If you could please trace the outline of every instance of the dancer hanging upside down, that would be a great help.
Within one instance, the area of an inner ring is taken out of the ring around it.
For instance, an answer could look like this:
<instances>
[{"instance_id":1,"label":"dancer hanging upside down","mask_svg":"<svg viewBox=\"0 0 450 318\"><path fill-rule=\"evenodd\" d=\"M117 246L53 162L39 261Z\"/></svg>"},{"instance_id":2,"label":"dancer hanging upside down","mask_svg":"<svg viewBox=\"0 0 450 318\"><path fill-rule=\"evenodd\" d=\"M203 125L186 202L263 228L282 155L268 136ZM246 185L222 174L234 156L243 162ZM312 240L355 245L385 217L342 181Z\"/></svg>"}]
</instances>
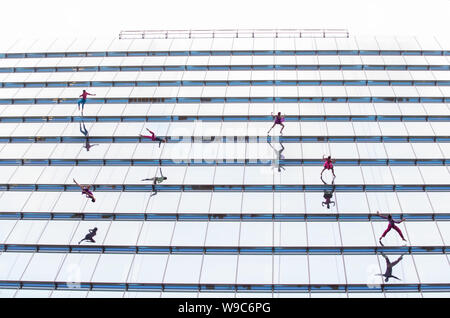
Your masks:
<instances>
[{"instance_id":1,"label":"dancer hanging upside down","mask_svg":"<svg viewBox=\"0 0 450 318\"><path fill-rule=\"evenodd\" d=\"M152 189L152 193L151 196L156 195L157 193L156 187L156 183L161 183L165 180L167 180L167 177L163 176L161 168L160 167L160 171L161 177L157 177L142 179L142 181L153 181Z\"/></svg>"},{"instance_id":2,"label":"dancer hanging upside down","mask_svg":"<svg viewBox=\"0 0 450 318\"><path fill-rule=\"evenodd\" d=\"M321 172L321 178L323 173L326 170L331 170L333 175L333 177L335 177L333 163L335 163L336 160L335 159L331 159L331 156L329 156L326 158L325 159L325 155L323 155L323 159L321 160L325 160L324 167L322 171Z\"/></svg>"},{"instance_id":3,"label":"dancer hanging upside down","mask_svg":"<svg viewBox=\"0 0 450 318\"><path fill-rule=\"evenodd\" d=\"M269 134L272 129L278 124L282 126L281 131L280 129L280 134L282 134L282 132L285 127L283 123L285 120L285 116L282 116L280 111L278 114L274 116L272 111L271 115L274 119L275 120L273 125L269 130L267 133Z\"/></svg>"},{"instance_id":4,"label":"dancer hanging upside down","mask_svg":"<svg viewBox=\"0 0 450 318\"><path fill-rule=\"evenodd\" d=\"M153 141L159 141L159 146L160 148L161 142L167 142L167 140L165 139L159 138L161 137L156 137L154 133L155 132L153 132L147 128L146 129L150 134L151 132L151 136L144 135L140 134L141 137L143 137L151 139Z\"/></svg>"},{"instance_id":5,"label":"dancer hanging upside down","mask_svg":"<svg viewBox=\"0 0 450 318\"><path fill-rule=\"evenodd\" d=\"M75 179L73 179L74 183L76 183L77 187L78 185L82 191L82 195L85 194L87 198L90 198L92 202L94 202L96 201L94 196L92 192L88 189L92 186L91 185L87 186L84 186L77 183Z\"/></svg>"},{"instance_id":6,"label":"dancer hanging upside down","mask_svg":"<svg viewBox=\"0 0 450 318\"><path fill-rule=\"evenodd\" d=\"M95 243L95 240L92 238L96 235L97 229L97 227L94 227L94 229L89 229L89 233L85 235L85 238L80 241L79 241L78 245L79 244L84 241L89 241L93 243Z\"/></svg>"},{"instance_id":7,"label":"dancer hanging upside down","mask_svg":"<svg viewBox=\"0 0 450 318\"><path fill-rule=\"evenodd\" d=\"M400 229L400 228L395 225L396 223L398 224L406 220L403 217L400 221L396 221L393 219L391 214L388 214L388 216L385 216L381 215L379 211L377 211L377 215L382 218L385 219L387 219L389 223L387 228L379 239L380 244L383 245L381 241L381 239L385 237L386 235L392 228L396 230L402 239L402 240L406 242L406 240L403 235Z\"/></svg>"}]
</instances>

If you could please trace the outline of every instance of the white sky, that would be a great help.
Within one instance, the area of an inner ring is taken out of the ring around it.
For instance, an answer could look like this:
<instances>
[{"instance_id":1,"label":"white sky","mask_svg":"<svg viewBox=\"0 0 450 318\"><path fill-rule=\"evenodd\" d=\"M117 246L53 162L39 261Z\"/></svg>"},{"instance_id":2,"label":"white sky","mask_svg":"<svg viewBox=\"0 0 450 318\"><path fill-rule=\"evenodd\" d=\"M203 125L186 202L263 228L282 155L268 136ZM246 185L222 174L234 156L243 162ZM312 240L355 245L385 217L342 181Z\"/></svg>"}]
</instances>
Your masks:
<instances>
[{"instance_id":1,"label":"white sky","mask_svg":"<svg viewBox=\"0 0 450 318\"><path fill-rule=\"evenodd\" d=\"M371 34L376 35L450 35L450 0L272 0L124 0L81 0L73 1L51 0L15 0L2 2L2 16L0 20L0 37L12 37L16 38L31 37L102 36L117 36L121 30L180 29L254 28L347 28L351 35Z\"/></svg>"}]
</instances>

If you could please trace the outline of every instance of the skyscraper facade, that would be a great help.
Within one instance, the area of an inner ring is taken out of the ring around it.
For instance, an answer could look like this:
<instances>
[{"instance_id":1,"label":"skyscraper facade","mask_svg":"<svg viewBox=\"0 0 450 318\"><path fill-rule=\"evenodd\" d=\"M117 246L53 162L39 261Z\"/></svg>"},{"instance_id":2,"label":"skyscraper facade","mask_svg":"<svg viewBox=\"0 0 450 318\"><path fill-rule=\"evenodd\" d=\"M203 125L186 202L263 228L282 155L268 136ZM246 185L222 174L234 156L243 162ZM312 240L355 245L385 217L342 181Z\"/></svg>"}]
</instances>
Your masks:
<instances>
[{"instance_id":1,"label":"skyscraper facade","mask_svg":"<svg viewBox=\"0 0 450 318\"><path fill-rule=\"evenodd\" d=\"M450 297L450 105L450 41L442 37L354 37L342 30L218 30L214 31L152 31L122 32L119 38L28 40L2 41L0 47L0 297L307 297Z\"/></svg>"}]
</instances>

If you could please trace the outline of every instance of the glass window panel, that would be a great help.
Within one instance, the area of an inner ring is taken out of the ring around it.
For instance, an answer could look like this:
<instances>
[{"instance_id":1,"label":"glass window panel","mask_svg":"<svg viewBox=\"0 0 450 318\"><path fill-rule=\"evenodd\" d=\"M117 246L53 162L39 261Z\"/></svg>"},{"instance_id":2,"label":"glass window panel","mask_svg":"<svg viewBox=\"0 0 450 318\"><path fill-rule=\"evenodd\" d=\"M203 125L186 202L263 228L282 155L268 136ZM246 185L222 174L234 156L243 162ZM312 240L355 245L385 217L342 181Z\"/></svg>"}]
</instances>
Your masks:
<instances>
[{"instance_id":1,"label":"glass window panel","mask_svg":"<svg viewBox=\"0 0 450 318\"><path fill-rule=\"evenodd\" d=\"M186 221L184 222L177 222L175 226L173 237L171 243L172 246L203 246L205 239L207 224L206 222L194 222Z\"/></svg>"},{"instance_id":2,"label":"glass window panel","mask_svg":"<svg viewBox=\"0 0 450 318\"><path fill-rule=\"evenodd\" d=\"M273 213L273 194L269 193L264 195L264 199L262 199L262 194L258 193L244 192L243 197L242 209L243 213Z\"/></svg>"},{"instance_id":3,"label":"glass window panel","mask_svg":"<svg viewBox=\"0 0 450 318\"><path fill-rule=\"evenodd\" d=\"M393 176L396 184L421 184L425 183L423 181L419 170L418 167L412 166L390 166Z\"/></svg>"},{"instance_id":4,"label":"glass window panel","mask_svg":"<svg viewBox=\"0 0 450 318\"><path fill-rule=\"evenodd\" d=\"M43 124L41 123L22 123L18 125L18 126L14 131L14 137L22 137L20 136L29 137L34 137L41 128Z\"/></svg>"},{"instance_id":5,"label":"glass window panel","mask_svg":"<svg viewBox=\"0 0 450 318\"><path fill-rule=\"evenodd\" d=\"M226 116L232 116L230 115L237 116L247 116L249 113L249 104L234 103L232 104L227 104L225 108L225 105L224 108L223 115ZM226 123L223 123L222 127L226 124ZM222 134L224 130L222 128L222 132ZM246 127L246 122L245 125Z\"/></svg>"},{"instance_id":6,"label":"glass window panel","mask_svg":"<svg viewBox=\"0 0 450 318\"><path fill-rule=\"evenodd\" d=\"M100 256L99 254L77 253L69 253L66 257L62 266L58 273L56 280L63 282L68 282L75 285L82 282L90 282L93 273L95 269ZM67 294L71 291L66 291Z\"/></svg>"},{"instance_id":7,"label":"glass window panel","mask_svg":"<svg viewBox=\"0 0 450 318\"><path fill-rule=\"evenodd\" d=\"M411 245L420 246L442 246L443 242L439 233L439 230L434 222L405 222L405 226L411 241Z\"/></svg>"},{"instance_id":8,"label":"glass window panel","mask_svg":"<svg viewBox=\"0 0 450 318\"><path fill-rule=\"evenodd\" d=\"M382 134L382 136L408 136L408 134L403 123L393 122L381 122L377 123L379 124Z\"/></svg>"},{"instance_id":9,"label":"glass window panel","mask_svg":"<svg viewBox=\"0 0 450 318\"><path fill-rule=\"evenodd\" d=\"M107 167L105 166L100 168L100 170L95 180L96 185L97 184L122 184L128 171L129 167L111 166Z\"/></svg>"},{"instance_id":10,"label":"glass window panel","mask_svg":"<svg viewBox=\"0 0 450 318\"><path fill-rule=\"evenodd\" d=\"M347 274L346 276L348 284L361 284L365 285L369 287L374 286L372 287L378 286L382 284L382 278L378 275L380 272L380 268L377 257L376 255L344 255L345 269Z\"/></svg>"},{"instance_id":11,"label":"glass window panel","mask_svg":"<svg viewBox=\"0 0 450 318\"><path fill-rule=\"evenodd\" d=\"M35 184L45 167L41 166L42 167L32 166L20 166L13 175L10 179L9 182L13 184Z\"/></svg>"},{"instance_id":12,"label":"glass window panel","mask_svg":"<svg viewBox=\"0 0 450 318\"><path fill-rule=\"evenodd\" d=\"M49 298L52 292L51 290L27 290L21 289L23 290L17 290L17 293L15 294L15 298Z\"/></svg>"},{"instance_id":13,"label":"glass window panel","mask_svg":"<svg viewBox=\"0 0 450 318\"><path fill-rule=\"evenodd\" d=\"M67 254L45 253L34 253L32 258L30 262L21 279L25 281L55 281L58 271L66 255Z\"/></svg>"},{"instance_id":14,"label":"glass window panel","mask_svg":"<svg viewBox=\"0 0 450 318\"><path fill-rule=\"evenodd\" d=\"M436 222L439 231L443 239L444 243L444 245L448 246L450 242L450 222L446 221L438 221L440 222Z\"/></svg>"},{"instance_id":15,"label":"glass window panel","mask_svg":"<svg viewBox=\"0 0 450 318\"><path fill-rule=\"evenodd\" d=\"M309 284L308 265L307 255L274 255L274 284Z\"/></svg>"},{"instance_id":16,"label":"glass window panel","mask_svg":"<svg viewBox=\"0 0 450 318\"><path fill-rule=\"evenodd\" d=\"M275 222L273 228L274 226L274 241L273 245L275 246L290 247L288 246L297 247L303 247L307 246L306 222Z\"/></svg>"},{"instance_id":17,"label":"glass window panel","mask_svg":"<svg viewBox=\"0 0 450 318\"><path fill-rule=\"evenodd\" d=\"M211 192L183 192L181 198L180 203L178 209L178 213L206 213L209 209L211 197Z\"/></svg>"},{"instance_id":18,"label":"glass window panel","mask_svg":"<svg viewBox=\"0 0 450 318\"><path fill-rule=\"evenodd\" d=\"M335 184L354 184L359 185L364 184L364 182L361 171L361 167L355 166L340 166L335 168L335 172L336 176L338 176L335 180ZM326 175L326 172L324 172L324 179ZM327 171L330 176L330 172L329 170ZM318 172L316 177L319 177ZM305 182L306 184L306 179Z\"/></svg>"},{"instance_id":19,"label":"glass window panel","mask_svg":"<svg viewBox=\"0 0 450 318\"><path fill-rule=\"evenodd\" d=\"M81 213L85 204L89 201L89 203L93 203L83 195L81 195L81 191L79 192L63 192L54 206L52 212L72 212ZM95 192L94 195L95 197Z\"/></svg>"},{"instance_id":20,"label":"glass window panel","mask_svg":"<svg viewBox=\"0 0 450 318\"><path fill-rule=\"evenodd\" d=\"M31 193L29 192L4 192L2 196L1 195L0 208L0 212L20 212L25 203L29 197Z\"/></svg>"},{"instance_id":21,"label":"glass window panel","mask_svg":"<svg viewBox=\"0 0 450 318\"><path fill-rule=\"evenodd\" d=\"M328 135L326 123L324 122L302 122L300 123L301 131L301 135L304 136L326 136Z\"/></svg>"},{"instance_id":22,"label":"glass window panel","mask_svg":"<svg viewBox=\"0 0 450 318\"><path fill-rule=\"evenodd\" d=\"M279 173L275 172L274 168L278 167L276 163L272 163L272 167L271 168L273 172L274 170L274 184L300 184L303 182L303 178L302 167L296 167L288 166L284 167L282 164L278 170Z\"/></svg>"},{"instance_id":23,"label":"glass window panel","mask_svg":"<svg viewBox=\"0 0 450 318\"><path fill-rule=\"evenodd\" d=\"M0 279L5 280L21 280L24 271L27 267L31 258L33 257L33 253L19 253L12 252L8 253L4 253L0 254L0 265L1 263Z\"/></svg>"},{"instance_id":24,"label":"glass window panel","mask_svg":"<svg viewBox=\"0 0 450 318\"><path fill-rule=\"evenodd\" d=\"M49 158L50 159L70 159L77 158L77 156L80 152L82 148L83 144L71 144L64 143L60 144L57 144L57 145Z\"/></svg>"},{"instance_id":25,"label":"glass window panel","mask_svg":"<svg viewBox=\"0 0 450 318\"><path fill-rule=\"evenodd\" d=\"M213 213L223 213L238 214L241 212L242 196L242 192L231 193L229 192L213 192L211 201L210 212Z\"/></svg>"},{"instance_id":26,"label":"glass window panel","mask_svg":"<svg viewBox=\"0 0 450 318\"><path fill-rule=\"evenodd\" d=\"M215 142L213 143L202 143L198 142L196 143L191 144L191 150L189 154L189 159L194 159L196 163L197 162L201 163L203 159L204 160L209 163L215 163L216 155L217 157L217 152L219 147L219 143Z\"/></svg>"},{"instance_id":27,"label":"glass window panel","mask_svg":"<svg viewBox=\"0 0 450 318\"><path fill-rule=\"evenodd\" d=\"M369 209L365 193L351 193L339 192L334 195L337 203L339 213L368 213Z\"/></svg>"},{"instance_id":28,"label":"glass window panel","mask_svg":"<svg viewBox=\"0 0 450 318\"><path fill-rule=\"evenodd\" d=\"M66 128L67 127L67 123L46 123L39 131L36 136L51 136L60 137L63 132Z\"/></svg>"},{"instance_id":29,"label":"glass window panel","mask_svg":"<svg viewBox=\"0 0 450 318\"><path fill-rule=\"evenodd\" d=\"M114 211L116 213L143 213L146 209L149 199L151 193L129 192L122 192Z\"/></svg>"},{"instance_id":30,"label":"glass window panel","mask_svg":"<svg viewBox=\"0 0 450 318\"><path fill-rule=\"evenodd\" d=\"M66 181L66 184L74 184L73 179L74 179L80 184L93 184L95 179L99 172L101 168L102 167L88 166L74 166L69 175L69 176Z\"/></svg>"},{"instance_id":31,"label":"glass window panel","mask_svg":"<svg viewBox=\"0 0 450 318\"><path fill-rule=\"evenodd\" d=\"M24 157L28 159L47 159L56 147L56 144L32 144L26 153Z\"/></svg>"},{"instance_id":32,"label":"glass window panel","mask_svg":"<svg viewBox=\"0 0 450 318\"><path fill-rule=\"evenodd\" d=\"M224 136L246 136L247 134L247 123L245 122L232 122L234 123L228 122L223 122L222 125L221 135Z\"/></svg>"},{"instance_id":33,"label":"glass window panel","mask_svg":"<svg viewBox=\"0 0 450 318\"><path fill-rule=\"evenodd\" d=\"M66 181L70 173L73 168L72 166L47 166L43 171L38 178L36 182L36 183L41 184L64 184Z\"/></svg>"},{"instance_id":34,"label":"glass window panel","mask_svg":"<svg viewBox=\"0 0 450 318\"><path fill-rule=\"evenodd\" d=\"M431 125L435 135L438 136L448 136L450 133L450 129L448 123L444 122L430 122Z\"/></svg>"},{"instance_id":35,"label":"glass window panel","mask_svg":"<svg viewBox=\"0 0 450 318\"><path fill-rule=\"evenodd\" d=\"M187 168L186 174L184 180L184 184L207 184L209 185L213 183L214 174L215 168L214 166L198 167L191 166Z\"/></svg>"},{"instance_id":36,"label":"glass window panel","mask_svg":"<svg viewBox=\"0 0 450 318\"><path fill-rule=\"evenodd\" d=\"M250 159L252 163L253 162L257 162L257 160L261 160L267 162L270 160L276 159L278 153L275 153L268 143L248 143L246 146L246 158Z\"/></svg>"},{"instance_id":37,"label":"glass window panel","mask_svg":"<svg viewBox=\"0 0 450 318\"><path fill-rule=\"evenodd\" d=\"M421 173L426 184L438 184L442 185L449 184L450 182L450 173L446 166L420 166L419 169Z\"/></svg>"},{"instance_id":38,"label":"glass window panel","mask_svg":"<svg viewBox=\"0 0 450 318\"><path fill-rule=\"evenodd\" d=\"M131 157L131 159L159 159L164 148L164 145L163 147L159 147L157 143L140 143L138 144L137 144L135 149Z\"/></svg>"},{"instance_id":39,"label":"glass window panel","mask_svg":"<svg viewBox=\"0 0 450 318\"><path fill-rule=\"evenodd\" d=\"M382 213L398 213L402 211L399 204L396 193L382 192L368 192L366 193L369 204L370 211L373 213L376 213L376 211L380 211Z\"/></svg>"},{"instance_id":40,"label":"glass window panel","mask_svg":"<svg viewBox=\"0 0 450 318\"><path fill-rule=\"evenodd\" d=\"M20 167L16 166L4 166L0 167L0 183L2 183L7 184L13 174L15 174L16 170Z\"/></svg>"},{"instance_id":41,"label":"glass window panel","mask_svg":"<svg viewBox=\"0 0 450 318\"><path fill-rule=\"evenodd\" d=\"M137 144L119 143L116 144L114 143L109 146L109 147L104 157L106 159L130 159L130 158L133 154L135 149L136 149Z\"/></svg>"},{"instance_id":42,"label":"glass window panel","mask_svg":"<svg viewBox=\"0 0 450 318\"><path fill-rule=\"evenodd\" d=\"M381 132L379 128L378 123L374 122L352 122L351 124L353 127L356 136L380 136ZM376 146L373 144L372 144L372 145Z\"/></svg>"},{"instance_id":43,"label":"glass window panel","mask_svg":"<svg viewBox=\"0 0 450 318\"><path fill-rule=\"evenodd\" d=\"M434 136L435 134L429 123L425 122L405 122L406 129L407 129L410 136Z\"/></svg>"},{"instance_id":44,"label":"glass window panel","mask_svg":"<svg viewBox=\"0 0 450 318\"><path fill-rule=\"evenodd\" d=\"M48 221L42 221L20 220L16 225L8 237L5 243L8 244L36 244L41 236L46 226Z\"/></svg>"},{"instance_id":45,"label":"glass window panel","mask_svg":"<svg viewBox=\"0 0 450 318\"><path fill-rule=\"evenodd\" d=\"M350 115L350 112L347 104L335 103L324 103L324 109L327 116L347 115Z\"/></svg>"},{"instance_id":46,"label":"glass window panel","mask_svg":"<svg viewBox=\"0 0 450 318\"><path fill-rule=\"evenodd\" d=\"M152 246L170 246L170 242L173 234L173 230L176 222L156 221L144 222L140 233L137 245Z\"/></svg>"},{"instance_id":47,"label":"glass window panel","mask_svg":"<svg viewBox=\"0 0 450 318\"><path fill-rule=\"evenodd\" d=\"M240 222L231 222L211 221L208 225L207 233L206 237L205 246L238 246L240 229Z\"/></svg>"},{"instance_id":48,"label":"glass window panel","mask_svg":"<svg viewBox=\"0 0 450 318\"><path fill-rule=\"evenodd\" d=\"M164 272L167 264L168 255L136 255L133 261L127 281L129 283L152 283L161 284L163 279Z\"/></svg>"},{"instance_id":49,"label":"glass window panel","mask_svg":"<svg viewBox=\"0 0 450 318\"><path fill-rule=\"evenodd\" d=\"M237 265L238 255L205 255L203 261L200 279L200 284L234 284L236 279L236 271Z\"/></svg>"},{"instance_id":50,"label":"glass window panel","mask_svg":"<svg viewBox=\"0 0 450 318\"><path fill-rule=\"evenodd\" d=\"M16 220L1 220L0 223L0 243L2 243L3 244L5 240L8 236L18 221Z\"/></svg>"},{"instance_id":51,"label":"glass window panel","mask_svg":"<svg viewBox=\"0 0 450 318\"><path fill-rule=\"evenodd\" d=\"M240 241L239 245L244 247L261 246L273 246L273 224L270 222L242 222L241 224Z\"/></svg>"},{"instance_id":52,"label":"glass window panel","mask_svg":"<svg viewBox=\"0 0 450 318\"><path fill-rule=\"evenodd\" d=\"M273 255L243 255L239 255L238 263L237 284L272 284L273 282L272 278L273 272Z\"/></svg>"},{"instance_id":53,"label":"glass window panel","mask_svg":"<svg viewBox=\"0 0 450 318\"><path fill-rule=\"evenodd\" d=\"M384 143L385 148L387 153L387 157L390 159L414 159L416 158L413 150L410 143Z\"/></svg>"},{"instance_id":54,"label":"glass window panel","mask_svg":"<svg viewBox=\"0 0 450 318\"><path fill-rule=\"evenodd\" d=\"M99 116L121 116L124 108L124 104L107 104L107 106L104 104L99 110L96 115ZM128 96L128 94L119 94L117 93L121 91L118 89L123 89L123 87L115 87L113 93L109 92L107 97L110 98L119 98L123 96ZM130 130L135 130L132 128L135 128L135 123L118 123L114 131L115 133L117 130L118 126L129 126Z\"/></svg>"},{"instance_id":55,"label":"glass window panel","mask_svg":"<svg viewBox=\"0 0 450 318\"><path fill-rule=\"evenodd\" d=\"M307 222L308 240L308 246L312 247L321 246L342 246L339 227L339 224L335 222Z\"/></svg>"},{"instance_id":56,"label":"glass window panel","mask_svg":"<svg viewBox=\"0 0 450 318\"><path fill-rule=\"evenodd\" d=\"M391 171L389 166L364 166L362 170L363 175L365 183L366 184L394 184L394 180L391 174Z\"/></svg>"},{"instance_id":57,"label":"glass window panel","mask_svg":"<svg viewBox=\"0 0 450 318\"><path fill-rule=\"evenodd\" d=\"M125 292L124 294L124 298L160 298L161 294L161 292Z\"/></svg>"},{"instance_id":58,"label":"glass window panel","mask_svg":"<svg viewBox=\"0 0 450 318\"><path fill-rule=\"evenodd\" d=\"M355 143L330 143L329 145L330 149L330 153L334 159L347 159L351 158L351 159L355 158L358 159L357 144Z\"/></svg>"},{"instance_id":59,"label":"glass window panel","mask_svg":"<svg viewBox=\"0 0 450 318\"><path fill-rule=\"evenodd\" d=\"M383 143L357 143L357 149L361 160L362 159L383 159L387 158L385 148ZM366 168L363 169L364 178L366 178L366 176L364 173Z\"/></svg>"},{"instance_id":60,"label":"glass window panel","mask_svg":"<svg viewBox=\"0 0 450 318\"><path fill-rule=\"evenodd\" d=\"M374 103L374 107L377 115L386 116L390 116L399 115L400 117L401 113L400 110L397 104L385 103Z\"/></svg>"},{"instance_id":61,"label":"glass window panel","mask_svg":"<svg viewBox=\"0 0 450 318\"><path fill-rule=\"evenodd\" d=\"M181 192L158 192L158 194L151 197L148 205L145 213L176 213L181 195Z\"/></svg>"},{"instance_id":62,"label":"glass window panel","mask_svg":"<svg viewBox=\"0 0 450 318\"><path fill-rule=\"evenodd\" d=\"M53 244L60 245L65 244L63 245L69 244L72 238L75 233L78 223L73 221L65 221L61 220L59 221L49 221L43 232L39 239L38 244Z\"/></svg>"},{"instance_id":63,"label":"glass window panel","mask_svg":"<svg viewBox=\"0 0 450 318\"><path fill-rule=\"evenodd\" d=\"M104 242L105 245L121 245L132 246L136 245L140 230L142 226L142 222L127 221L129 222L112 222L110 227L106 238Z\"/></svg>"},{"instance_id":64,"label":"glass window panel","mask_svg":"<svg viewBox=\"0 0 450 318\"><path fill-rule=\"evenodd\" d=\"M432 209L428 199L426 193L422 192L415 193L403 192L398 192L397 194L404 213L416 213L414 212L423 213L432 213Z\"/></svg>"},{"instance_id":65,"label":"glass window panel","mask_svg":"<svg viewBox=\"0 0 450 318\"><path fill-rule=\"evenodd\" d=\"M376 246L375 239L373 232L372 227L370 222L339 222L340 227L341 231L342 239L343 246Z\"/></svg>"},{"instance_id":66,"label":"glass window panel","mask_svg":"<svg viewBox=\"0 0 450 318\"><path fill-rule=\"evenodd\" d=\"M279 192L274 193L274 213L294 213L296 214L305 212L305 199L303 194L299 193ZM299 179L296 183L301 183L303 179Z\"/></svg>"},{"instance_id":67,"label":"glass window panel","mask_svg":"<svg viewBox=\"0 0 450 318\"><path fill-rule=\"evenodd\" d=\"M443 159L443 156L438 144L434 143L411 143L411 145L415 154L416 154L417 158L428 159ZM425 174L423 178L426 178Z\"/></svg>"},{"instance_id":68,"label":"glass window panel","mask_svg":"<svg viewBox=\"0 0 450 318\"><path fill-rule=\"evenodd\" d=\"M302 150L302 154L304 159L320 159L325 155L330 155L329 145L331 145L328 143L303 143L301 144Z\"/></svg>"},{"instance_id":69,"label":"glass window panel","mask_svg":"<svg viewBox=\"0 0 450 318\"><path fill-rule=\"evenodd\" d=\"M94 273L92 277L92 281L100 283L102 282L106 282L125 283L127 279L134 255L103 254L102 254L98 262ZM112 263L115 266L111 266Z\"/></svg>"},{"instance_id":70,"label":"glass window panel","mask_svg":"<svg viewBox=\"0 0 450 318\"><path fill-rule=\"evenodd\" d=\"M429 197L435 213L446 213L450 212L450 196L445 192L427 192L427 193Z\"/></svg>"},{"instance_id":71,"label":"glass window panel","mask_svg":"<svg viewBox=\"0 0 450 318\"><path fill-rule=\"evenodd\" d=\"M346 282L343 260L342 255L309 255L310 284L345 284ZM334 270L330 270L331 267Z\"/></svg>"},{"instance_id":72,"label":"glass window panel","mask_svg":"<svg viewBox=\"0 0 450 318\"><path fill-rule=\"evenodd\" d=\"M224 142L226 143L220 143L219 146L217 153L217 159L224 159L226 163L227 162L231 162L231 163L236 161L240 162L244 162L245 156L246 143ZM230 139L227 135L227 139L229 140Z\"/></svg>"},{"instance_id":73,"label":"glass window panel","mask_svg":"<svg viewBox=\"0 0 450 318\"><path fill-rule=\"evenodd\" d=\"M180 255L170 254L164 278L164 283L172 283L181 284L185 283L189 284L194 284L198 283L200 275L201 267L202 263L203 255Z\"/></svg>"}]
</instances>

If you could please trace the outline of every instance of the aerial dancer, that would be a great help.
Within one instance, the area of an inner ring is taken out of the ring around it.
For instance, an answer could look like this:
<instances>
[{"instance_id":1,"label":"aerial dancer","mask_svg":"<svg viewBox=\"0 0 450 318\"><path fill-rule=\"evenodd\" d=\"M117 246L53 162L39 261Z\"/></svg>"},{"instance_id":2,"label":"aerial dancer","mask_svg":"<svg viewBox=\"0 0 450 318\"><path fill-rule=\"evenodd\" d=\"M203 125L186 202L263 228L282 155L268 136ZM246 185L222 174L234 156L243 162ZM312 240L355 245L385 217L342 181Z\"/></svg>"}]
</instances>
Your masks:
<instances>
[{"instance_id":1,"label":"aerial dancer","mask_svg":"<svg viewBox=\"0 0 450 318\"><path fill-rule=\"evenodd\" d=\"M153 132L147 128L146 129L150 134L151 132L151 136L144 135L140 134L141 137L143 137L151 139L153 141L159 141L159 148L161 144L161 142L166 142L168 141L164 138L156 137L154 133L155 132Z\"/></svg>"},{"instance_id":2,"label":"aerial dancer","mask_svg":"<svg viewBox=\"0 0 450 318\"><path fill-rule=\"evenodd\" d=\"M77 186L79 186L82 191L82 195L85 194L86 196L86 198L90 198L92 202L94 202L96 201L94 196L92 192L88 189L92 186L91 185L87 186L80 185L79 182L78 184L74 178L73 181Z\"/></svg>"},{"instance_id":3,"label":"aerial dancer","mask_svg":"<svg viewBox=\"0 0 450 318\"><path fill-rule=\"evenodd\" d=\"M81 105L81 112L83 116L83 114L84 106L86 102L87 97L88 95L95 96L96 96L95 94L91 94L87 92L85 91L87 90L83 90L83 93L78 97L82 97L78 100L78 110L80 110L80 103Z\"/></svg>"},{"instance_id":4,"label":"aerial dancer","mask_svg":"<svg viewBox=\"0 0 450 318\"><path fill-rule=\"evenodd\" d=\"M274 116L272 111L271 115L274 119L275 120L273 125L269 130L267 133L269 134L272 129L278 124L282 126L281 131L280 129L280 134L282 134L282 132L285 127L283 123L285 120L285 116L282 116L280 111L278 114Z\"/></svg>"},{"instance_id":5,"label":"aerial dancer","mask_svg":"<svg viewBox=\"0 0 450 318\"><path fill-rule=\"evenodd\" d=\"M334 178L335 176L336 178L334 171L333 163L337 162L336 161L335 159L331 159L331 156L328 156L326 159L324 154L322 160L325 160L324 167L322 171L321 172L321 177L322 179L322 175L325 170L331 170Z\"/></svg>"},{"instance_id":6,"label":"aerial dancer","mask_svg":"<svg viewBox=\"0 0 450 318\"><path fill-rule=\"evenodd\" d=\"M156 183L161 183L165 180L167 180L167 177L163 176L161 168L160 169L160 173L161 177L157 177L142 179L142 181L153 181L152 188L152 192L151 196L156 195L157 193L156 187Z\"/></svg>"},{"instance_id":7,"label":"aerial dancer","mask_svg":"<svg viewBox=\"0 0 450 318\"><path fill-rule=\"evenodd\" d=\"M396 230L402 239L402 240L406 242L406 240L403 235L399 227L398 227L394 224L398 224L406 220L403 217L400 221L396 221L393 219L391 214L389 214L386 216L381 215L379 211L377 211L377 215L382 218L385 219L387 219L389 223L387 228L379 239L379 243L384 246L382 242L381 243L381 239L385 237L386 235L392 228Z\"/></svg>"},{"instance_id":8,"label":"aerial dancer","mask_svg":"<svg viewBox=\"0 0 450 318\"><path fill-rule=\"evenodd\" d=\"M96 228L98 227L94 227L94 229L89 229L89 233L85 235L84 239L83 239L77 243L79 244L84 241L89 241L93 243L95 243L95 240L93 238L96 234L98 229Z\"/></svg>"},{"instance_id":9,"label":"aerial dancer","mask_svg":"<svg viewBox=\"0 0 450 318\"><path fill-rule=\"evenodd\" d=\"M381 254L385 260L386 262L386 270L384 274L375 274L378 276L384 276L385 278L385 282L388 282L389 278L394 278L398 280L400 280L399 278L393 275L392 274L392 268L396 265L402 260L403 256L402 254L396 261L391 263L389 259L385 254L381 252Z\"/></svg>"}]
</instances>

